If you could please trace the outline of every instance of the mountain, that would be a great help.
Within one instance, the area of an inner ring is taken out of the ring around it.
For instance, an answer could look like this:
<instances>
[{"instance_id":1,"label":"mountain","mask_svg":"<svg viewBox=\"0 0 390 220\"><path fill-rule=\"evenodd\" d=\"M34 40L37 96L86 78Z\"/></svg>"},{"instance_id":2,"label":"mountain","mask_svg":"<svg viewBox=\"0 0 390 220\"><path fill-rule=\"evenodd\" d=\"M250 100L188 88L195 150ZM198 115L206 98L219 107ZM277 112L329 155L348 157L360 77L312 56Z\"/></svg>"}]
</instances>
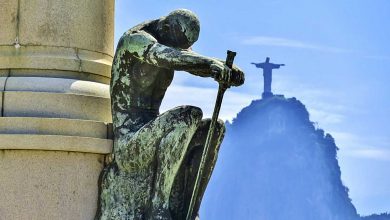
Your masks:
<instances>
[{"instance_id":1,"label":"mountain","mask_svg":"<svg viewBox=\"0 0 390 220\"><path fill-rule=\"evenodd\" d=\"M390 213L384 213L377 215L378 214L374 214L369 216L362 217L361 220L389 220L390 218Z\"/></svg>"},{"instance_id":2,"label":"mountain","mask_svg":"<svg viewBox=\"0 0 390 220\"><path fill-rule=\"evenodd\" d=\"M201 219L248 220L360 220L389 220L390 216L386 214L361 218L358 214L348 195L348 188L341 182L341 173L337 158L337 147L332 136L315 127L309 119L309 113L301 102L294 98L287 99L282 96L275 96L270 98L254 101L240 112L231 124L227 122L227 131L224 142L221 148L217 164L203 201L200 215Z\"/></svg>"}]
</instances>

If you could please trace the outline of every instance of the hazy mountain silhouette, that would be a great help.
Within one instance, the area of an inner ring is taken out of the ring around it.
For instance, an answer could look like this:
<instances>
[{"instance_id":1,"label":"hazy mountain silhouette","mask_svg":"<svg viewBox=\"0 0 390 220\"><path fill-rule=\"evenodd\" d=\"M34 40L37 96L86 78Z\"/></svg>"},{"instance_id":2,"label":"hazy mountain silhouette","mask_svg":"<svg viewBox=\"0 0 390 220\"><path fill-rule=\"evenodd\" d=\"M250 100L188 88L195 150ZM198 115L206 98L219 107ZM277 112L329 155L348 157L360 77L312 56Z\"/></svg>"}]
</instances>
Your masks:
<instances>
[{"instance_id":1,"label":"hazy mountain silhouette","mask_svg":"<svg viewBox=\"0 0 390 220\"><path fill-rule=\"evenodd\" d=\"M344 186L341 180L341 174L337 159L337 147L331 135L327 134L321 129L315 128L313 124L309 119L309 114L304 105L294 98L287 99L275 96L267 99L254 101L240 112L231 124L227 123L227 133L219 155L219 160L202 204L201 219L248 220L386 220L390 220L390 215L386 214L360 218L348 195L348 188Z\"/></svg>"}]
</instances>

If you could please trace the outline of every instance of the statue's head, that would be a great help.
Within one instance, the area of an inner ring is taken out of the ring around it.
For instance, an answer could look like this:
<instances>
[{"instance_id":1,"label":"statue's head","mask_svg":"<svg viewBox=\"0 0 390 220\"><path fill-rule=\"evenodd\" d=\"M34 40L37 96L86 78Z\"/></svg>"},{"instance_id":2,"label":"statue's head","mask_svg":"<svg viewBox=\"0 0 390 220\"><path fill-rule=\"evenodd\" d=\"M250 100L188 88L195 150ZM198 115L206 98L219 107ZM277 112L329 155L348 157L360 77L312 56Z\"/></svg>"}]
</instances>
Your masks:
<instances>
[{"instance_id":1,"label":"statue's head","mask_svg":"<svg viewBox=\"0 0 390 220\"><path fill-rule=\"evenodd\" d=\"M266 63L269 63L270 59L269 57L266 57Z\"/></svg>"},{"instance_id":2,"label":"statue's head","mask_svg":"<svg viewBox=\"0 0 390 220\"><path fill-rule=\"evenodd\" d=\"M200 25L198 17L192 12L188 10L184 9L180 9L172 12L165 17L162 17L159 21L157 26L159 38L160 43L176 48L187 49L192 46L194 42L196 42L199 36L200 29Z\"/></svg>"}]
</instances>

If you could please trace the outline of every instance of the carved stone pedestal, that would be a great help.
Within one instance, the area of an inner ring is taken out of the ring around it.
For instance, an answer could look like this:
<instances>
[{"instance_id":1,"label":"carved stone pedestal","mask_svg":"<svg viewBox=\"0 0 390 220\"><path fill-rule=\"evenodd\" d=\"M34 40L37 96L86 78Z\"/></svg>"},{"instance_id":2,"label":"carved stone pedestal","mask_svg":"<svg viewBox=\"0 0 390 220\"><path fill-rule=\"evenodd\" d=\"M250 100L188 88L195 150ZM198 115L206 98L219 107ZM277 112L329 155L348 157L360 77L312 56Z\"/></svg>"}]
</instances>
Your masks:
<instances>
[{"instance_id":1,"label":"carved stone pedestal","mask_svg":"<svg viewBox=\"0 0 390 220\"><path fill-rule=\"evenodd\" d=\"M98 194L98 178L106 156L111 152L112 144L108 127L111 120L109 90L110 72L113 54L114 0L1 0L0 5L0 133L0 219L14 220L19 219L60 220L93 219L96 211Z\"/></svg>"}]
</instances>

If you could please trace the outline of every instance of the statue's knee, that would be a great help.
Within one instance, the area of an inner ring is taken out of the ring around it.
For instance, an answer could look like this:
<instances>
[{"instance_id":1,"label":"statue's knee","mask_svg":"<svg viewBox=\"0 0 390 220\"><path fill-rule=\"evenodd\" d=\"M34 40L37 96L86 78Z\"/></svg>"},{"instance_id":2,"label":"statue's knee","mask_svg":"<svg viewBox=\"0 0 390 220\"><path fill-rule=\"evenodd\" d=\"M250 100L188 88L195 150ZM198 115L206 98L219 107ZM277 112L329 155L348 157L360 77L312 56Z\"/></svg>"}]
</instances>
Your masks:
<instances>
[{"instance_id":1,"label":"statue's knee","mask_svg":"<svg viewBox=\"0 0 390 220\"><path fill-rule=\"evenodd\" d=\"M184 120L187 124L188 125L197 124L202 120L203 114L202 110L198 107L186 105L187 106L183 106L177 107L176 112L178 115L177 119L180 120Z\"/></svg>"},{"instance_id":2,"label":"statue's knee","mask_svg":"<svg viewBox=\"0 0 390 220\"><path fill-rule=\"evenodd\" d=\"M139 136L134 136L131 138L125 137L119 138L114 144L114 156L117 164L120 170L132 171L137 170L144 169L148 168L153 161L156 149L153 147L154 143L149 140L145 140L148 136L141 135Z\"/></svg>"},{"instance_id":3,"label":"statue's knee","mask_svg":"<svg viewBox=\"0 0 390 220\"><path fill-rule=\"evenodd\" d=\"M226 129L225 124L221 119L218 119L215 125L215 129L217 133L222 134L224 134ZM204 131L208 132L209 128L210 128L211 120L209 117L208 119L206 119L202 120L201 125L200 123L199 129Z\"/></svg>"},{"instance_id":4,"label":"statue's knee","mask_svg":"<svg viewBox=\"0 0 390 220\"><path fill-rule=\"evenodd\" d=\"M218 132L224 134L226 129L225 123L220 119L218 119L216 123L216 128Z\"/></svg>"}]
</instances>

